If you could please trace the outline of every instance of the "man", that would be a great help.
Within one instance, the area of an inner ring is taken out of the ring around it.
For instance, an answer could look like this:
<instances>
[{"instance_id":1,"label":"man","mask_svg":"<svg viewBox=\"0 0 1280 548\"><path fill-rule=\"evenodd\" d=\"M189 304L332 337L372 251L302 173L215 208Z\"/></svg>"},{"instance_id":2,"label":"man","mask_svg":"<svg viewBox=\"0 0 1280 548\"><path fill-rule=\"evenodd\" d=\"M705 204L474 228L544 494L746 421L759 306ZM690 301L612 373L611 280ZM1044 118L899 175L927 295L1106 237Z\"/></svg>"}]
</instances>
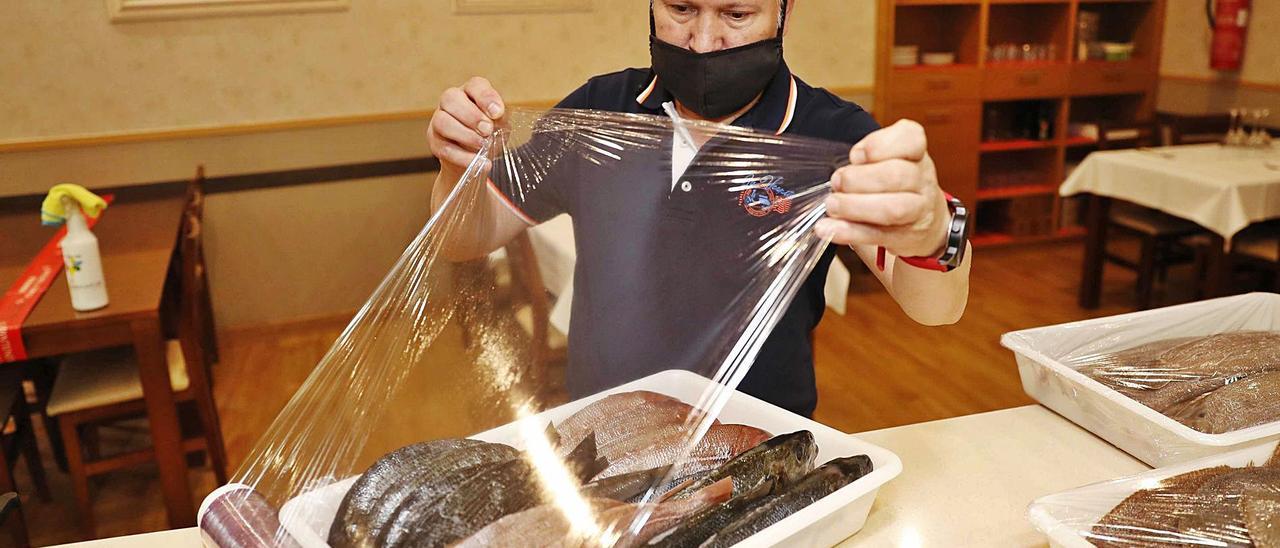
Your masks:
<instances>
[{"instance_id":1,"label":"man","mask_svg":"<svg viewBox=\"0 0 1280 548\"><path fill-rule=\"evenodd\" d=\"M651 3L651 68L626 70L593 78L557 106L662 115L664 102L673 102L678 116L845 143L849 164L830 174L832 191L825 203L829 215L813 228L819 235L852 247L910 317L923 324L938 325L957 322L967 302L969 263L964 244L965 210L940 190L921 125L905 120L881 130L867 112L793 76L782 59L782 38L795 0L657 0ZM696 177L699 160L693 159L681 182L678 141L673 141L665 165L677 164L669 184L615 186L569 181L544 185L530 196L499 180L469 218L466 246L478 255L499 247L527 227L564 212L573 216L579 251L570 336L569 386L575 398L664 369L697 367L673 356L672 347L694 354L717 343L706 332L726 327L720 317L744 280L733 257L698 242L733 237L723 233L742 223L744 203L729 208L700 198L688 177ZM810 335L824 311L823 285L834 250L828 249L764 344L740 389L800 414L811 416L817 400ZM475 77L463 85L443 92L427 139L442 168L433 190L433 211L442 202L505 113L505 102L488 81ZM639 165L617 167L612 179L666 178Z\"/></svg>"}]
</instances>

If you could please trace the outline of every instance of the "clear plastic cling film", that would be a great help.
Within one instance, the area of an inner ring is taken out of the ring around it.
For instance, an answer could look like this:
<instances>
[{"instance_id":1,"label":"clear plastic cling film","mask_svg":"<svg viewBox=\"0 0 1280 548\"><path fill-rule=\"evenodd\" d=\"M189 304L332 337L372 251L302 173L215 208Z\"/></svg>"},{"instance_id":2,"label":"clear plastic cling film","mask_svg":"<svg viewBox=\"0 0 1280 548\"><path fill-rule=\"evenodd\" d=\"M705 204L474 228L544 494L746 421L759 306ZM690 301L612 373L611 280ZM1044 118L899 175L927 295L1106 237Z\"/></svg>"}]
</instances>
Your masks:
<instances>
[{"instance_id":1,"label":"clear plastic cling film","mask_svg":"<svg viewBox=\"0 0 1280 548\"><path fill-rule=\"evenodd\" d=\"M1047 405L1156 467L1227 450L1242 443L1280 439L1280 294L1252 293L1099 319L1008 333L1002 341L1025 361L1038 363L1035 374L1022 373L1029 392ZM1080 384L1094 381L1104 387L1100 397ZM1065 374L1066 369L1082 375L1085 380ZM1126 400L1138 405L1119 405ZM1045 363L1063 366L1060 370Z\"/></svg>"},{"instance_id":2,"label":"clear plastic cling film","mask_svg":"<svg viewBox=\"0 0 1280 548\"><path fill-rule=\"evenodd\" d=\"M755 362L759 349L829 245L813 233L833 171L847 160L847 145L659 117L580 110L515 111L481 150L429 221L256 445L229 484L207 497L198 516L206 544L222 546L446 546L511 545L630 546L649 543L729 545L768 525L767 509L823 496L869 472L865 455L816 463L813 436L717 420L749 368L772 366ZM524 227L564 213L573 220L576 256L567 334L548 319L560 296L547 286ZM734 524L690 520L711 508L735 507ZM673 146L697 151L687 169L673 172ZM657 227L649 231L625 232L635 226Z\"/></svg>"},{"instance_id":3,"label":"clear plastic cling film","mask_svg":"<svg viewBox=\"0 0 1280 548\"><path fill-rule=\"evenodd\" d=\"M1090 485L1041 498L1031 505L1030 516L1034 524L1058 546L1141 547L1161 548L1184 547L1280 547L1280 457L1276 453L1276 443L1269 443L1135 475Z\"/></svg>"}]
</instances>

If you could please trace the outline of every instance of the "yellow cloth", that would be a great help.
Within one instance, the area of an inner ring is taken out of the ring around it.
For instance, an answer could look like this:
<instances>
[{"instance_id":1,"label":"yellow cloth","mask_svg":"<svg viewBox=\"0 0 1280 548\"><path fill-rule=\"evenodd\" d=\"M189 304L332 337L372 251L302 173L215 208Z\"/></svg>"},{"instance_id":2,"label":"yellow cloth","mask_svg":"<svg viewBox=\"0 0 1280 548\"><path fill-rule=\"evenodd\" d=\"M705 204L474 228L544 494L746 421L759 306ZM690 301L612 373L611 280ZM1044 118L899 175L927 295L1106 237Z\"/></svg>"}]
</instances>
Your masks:
<instances>
[{"instance_id":1,"label":"yellow cloth","mask_svg":"<svg viewBox=\"0 0 1280 548\"><path fill-rule=\"evenodd\" d=\"M107 207L107 202L100 197L80 185L66 183L53 186L42 203L41 214L41 221L43 225L55 226L63 223L67 217L63 205L63 197L69 198L80 205L81 209L88 217L95 218Z\"/></svg>"}]
</instances>

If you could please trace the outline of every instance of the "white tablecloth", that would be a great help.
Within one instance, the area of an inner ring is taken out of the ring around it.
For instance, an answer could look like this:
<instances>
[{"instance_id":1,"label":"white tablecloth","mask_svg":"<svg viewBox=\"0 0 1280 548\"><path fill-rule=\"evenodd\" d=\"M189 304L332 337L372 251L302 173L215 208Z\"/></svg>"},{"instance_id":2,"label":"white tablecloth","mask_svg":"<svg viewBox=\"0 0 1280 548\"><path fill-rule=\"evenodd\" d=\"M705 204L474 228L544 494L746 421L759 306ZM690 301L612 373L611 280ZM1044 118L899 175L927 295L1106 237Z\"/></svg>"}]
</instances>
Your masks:
<instances>
[{"instance_id":1,"label":"white tablecloth","mask_svg":"<svg viewBox=\"0 0 1280 548\"><path fill-rule=\"evenodd\" d=\"M1254 149L1207 144L1157 148L1094 152L1087 157L1061 186L1060 193L1065 196L1086 192L1120 199L1156 209L1197 223L1230 241L1235 234L1252 223L1280 217L1280 147Z\"/></svg>"},{"instance_id":2,"label":"white tablecloth","mask_svg":"<svg viewBox=\"0 0 1280 548\"><path fill-rule=\"evenodd\" d=\"M537 257L541 276L546 289L557 297L551 316L551 324L564 333L568 333L573 281L573 272L576 259L576 251L571 218L566 215L561 215L530 229L530 239ZM844 314L851 277L849 270L836 258L832 263L824 289L827 306L839 314Z\"/></svg>"}]
</instances>

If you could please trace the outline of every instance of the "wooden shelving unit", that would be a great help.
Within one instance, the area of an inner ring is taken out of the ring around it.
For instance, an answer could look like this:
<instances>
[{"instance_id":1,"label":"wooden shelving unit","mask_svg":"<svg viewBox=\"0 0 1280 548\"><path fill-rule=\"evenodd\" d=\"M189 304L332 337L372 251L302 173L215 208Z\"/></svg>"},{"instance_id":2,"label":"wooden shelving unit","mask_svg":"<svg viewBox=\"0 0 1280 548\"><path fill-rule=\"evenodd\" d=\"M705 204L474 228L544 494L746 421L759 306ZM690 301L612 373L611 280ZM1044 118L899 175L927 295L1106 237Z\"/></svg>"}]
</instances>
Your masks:
<instances>
[{"instance_id":1,"label":"wooden shelving unit","mask_svg":"<svg viewBox=\"0 0 1280 548\"><path fill-rule=\"evenodd\" d=\"M875 110L882 125L907 117L924 124L943 187L974 207L975 245L1013 245L1081 236L1077 203L1066 209L1056 190L1070 168L1097 147L1097 139L1072 134L1072 124L1098 124L1113 127L1153 120L1165 0L879 0ZM1077 39L1078 22L1081 12L1096 12L1098 40L1135 43L1133 58L1123 61L1080 60ZM915 45L922 52L955 52L956 65L892 67L890 54L894 45ZM994 60L995 48L1003 44L1040 44L1033 61Z\"/></svg>"}]
</instances>

